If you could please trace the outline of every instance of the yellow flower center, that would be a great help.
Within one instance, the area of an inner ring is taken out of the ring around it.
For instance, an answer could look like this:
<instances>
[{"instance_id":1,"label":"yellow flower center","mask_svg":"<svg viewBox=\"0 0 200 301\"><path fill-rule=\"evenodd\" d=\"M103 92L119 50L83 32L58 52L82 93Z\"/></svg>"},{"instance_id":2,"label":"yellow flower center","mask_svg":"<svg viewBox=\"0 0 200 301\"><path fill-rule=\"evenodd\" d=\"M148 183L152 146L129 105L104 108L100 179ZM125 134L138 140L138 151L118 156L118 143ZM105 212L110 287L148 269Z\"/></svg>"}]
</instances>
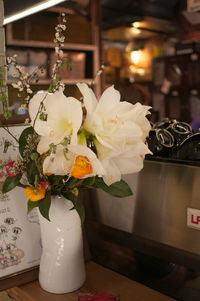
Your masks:
<instances>
[{"instance_id":1,"label":"yellow flower center","mask_svg":"<svg viewBox=\"0 0 200 301\"><path fill-rule=\"evenodd\" d=\"M64 133L65 133L65 135L69 137L71 136L73 132L73 128L71 120L67 120L66 118L60 117L60 119L58 125L57 125L59 132Z\"/></svg>"},{"instance_id":2,"label":"yellow flower center","mask_svg":"<svg viewBox=\"0 0 200 301\"><path fill-rule=\"evenodd\" d=\"M40 200L44 198L45 196L45 192L46 194L45 188L40 184L39 184L37 189L35 189L35 188L31 186L27 186L25 189L25 193L27 197L30 201L35 202Z\"/></svg>"},{"instance_id":3,"label":"yellow flower center","mask_svg":"<svg viewBox=\"0 0 200 301\"><path fill-rule=\"evenodd\" d=\"M54 138L55 134L55 133L52 129L49 134L50 139L51 138Z\"/></svg>"},{"instance_id":4,"label":"yellow flower center","mask_svg":"<svg viewBox=\"0 0 200 301\"><path fill-rule=\"evenodd\" d=\"M109 177L109 183L112 184L114 183L114 178L111 174Z\"/></svg>"},{"instance_id":5,"label":"yellow flower center","mask_svg":"<svg viewBox=\"0 0 200 301\"><path fill-rule=\"evenodd\" d=\"M77 156L73 168L71 175L76 178L80 178L84 177L84 176L92 173L93 171L92 166L89 160L86 156Z\"/></svg>"},{"instance_id":6,"label":"yellow flower center","mask_svg":"<svg viewBox=\"0 0 200 301\"><path fill-rule=\"evenodd\" d=\"M114 118L110 120L111 123L118 124L118 114L117 116L116 114Z\"/></svg>"}]
</instances>

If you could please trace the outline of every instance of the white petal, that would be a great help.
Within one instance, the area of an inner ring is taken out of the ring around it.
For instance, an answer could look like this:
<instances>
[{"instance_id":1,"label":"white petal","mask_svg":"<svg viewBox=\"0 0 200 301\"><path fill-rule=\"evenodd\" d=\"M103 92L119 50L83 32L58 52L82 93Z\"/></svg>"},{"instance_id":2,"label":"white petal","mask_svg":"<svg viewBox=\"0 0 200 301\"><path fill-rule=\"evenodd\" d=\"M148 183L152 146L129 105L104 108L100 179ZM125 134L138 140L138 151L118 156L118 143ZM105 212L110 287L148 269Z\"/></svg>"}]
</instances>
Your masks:
<instances>
[{"instance_id":1,"label":"white petal","mask_svg":"<svg viewBox=\"0 0 200 301\"><path fill-rule=\"evenodd\" d=\"M47 138L46 136L42 136L40 139L40 140L37 147L37 151L41 154L42 154L48 151L49 150L49 146L52 142L47 135Z\"/></svg>"},{"instance_id":2,"label":"white petal","mask_svg":"<svg viewBox=\"0 0 200 301\"><path fill-rule=\"evenodd\" d=\"M102 161L102 164L106 172L106 173L103 177L104 182L109 186L115 182L122 180L121 179L121 175L120 171L116 165L114 161L105 159L107 160L105 160Z\"/></svg>"},{"instance_id":3,"label":"white petal","mask_svg":"<svg viewBox=\"0 0 200 301\"><path fill-rule=\"evenodd\" d=\"M81 103L76 99L72 97L66 97L59 91L55 93L47 104L46 107L48 114L47 120L47 124L49 128L49 136L53 132L54 136L53 139L55 144L59 143L66 137L72 135L71 139L75 142L77 138L77 133L81 125L82 121L82 110Z\"/></svg>"},{"instance_id":4,"label":"white petal","mask_svg":"<svg viewBox=\"0 0 200 301\"><path fill-rule=\"evenodd\" d=\"M86 109L89 114L94 111L96 107L98 102L94 93L91 88L90 88L84 83L78 83L77 85L80 91L83 96L84 104Z\"/></svg>"},{"instance_id":5,"label":"white petal","mask_svg":"<svg viewBox=\"0 0 200 301\"><path fill-rule=\"evenodd\" d=\"M70 154L67 155L68 159L67 161L64 155L64 148L60 145L58 145L56 150L56 154L52 154L46 158L45 159L43 165L43 172L46 173L52 173L56 175L68 175L70 172L74 162L75 157L74 157Z\"/></svg>"},{"instance_id":6,"label":"white petal","mask_svg":"<svg viewBox=\"0 0 200 301\"><path fill-rule=\"evenodd\" d=\"M36 94L30 102L29 109L30 116L32 120L32 124L35 130L39 135L47 137L51 140L51 143L58 144L62 142L65 137L70 137L72 142L75 143L77 142L77 133L82 123L82 110L81 103L76 99L72 97L66 97L63 93L61 89L53 94L43 93ZM41 101L43 104L45 109L44 111L47 115L47 121L41 121L39 117L38 111L40 107Z\"/></svg>"},{"instance_id":7,"label":"white petal","mask_svg":"<svg viewBox=\"0 0 200 301\"><path fill-rule=\"evenodd\" d=\"M132 158L118 157L114 160L119 169L122 175L123 174L129 174L139 172L143 167L143 159L141 155L134 155L136 156L132 156Z\"/></svg>"},{"instance_id":8,"label":"white petal","mask_svg":"<svg viewBox=\"0 0 200 301\"><path fill-rule=\"evenodd\" d=\"M112 86L108 88L103 92L103 93L99 101L97 110L101 112L102 112L103 110L104 114L110 113L110 111L113 115L113 108L115 111L118 105L119 105L120 99L120 95L119 91L118 91Z\"/></svg>"}]
</instances>

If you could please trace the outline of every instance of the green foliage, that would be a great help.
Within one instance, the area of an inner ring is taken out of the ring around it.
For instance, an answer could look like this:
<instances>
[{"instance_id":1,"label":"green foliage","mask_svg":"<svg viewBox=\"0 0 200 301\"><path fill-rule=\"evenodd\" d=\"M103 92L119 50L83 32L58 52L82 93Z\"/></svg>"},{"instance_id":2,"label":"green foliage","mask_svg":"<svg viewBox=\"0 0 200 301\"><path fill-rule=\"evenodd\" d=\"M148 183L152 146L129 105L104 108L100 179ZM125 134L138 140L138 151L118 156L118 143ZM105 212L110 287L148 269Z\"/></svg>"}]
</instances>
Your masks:
<instances>
[{"instance_id":1,"label":"green foliage","mask_svg":"<svg viewBox=\"0 0 200 301\"><path fill-rule=\"evenodd\" d=\"M73 205L73 208L70 210L77 210L78 213L80 217L82 225L84 223L85 217L85 209L83 204L79 195L76 196L73 192L67 191L66 191L62 193L62 197L63 196L67 199L72 201Z\"/></svg>"},{"instance_id":2,"label":"green foliage","mask_svg":"<svg viewBox=\"0 0 200 301\"><path fill-rule=\"evenodd\" d=\"M51 195L50 191L46 193L45 198L42 199L38 201L34 202L29 200L27 204L27 212L30 213L33 208L38 207L40 212L43 217L50 221L49 215L49 211L51 203Z\"/></svg>"},{"instance_id":3,"label":"green foliage","mask_svg":"<svg viewBox=\"0 0 200 301\"><path fill-rule=\"evenodd\" d=\"M5 72L4 67L0 67L0 102L2 103L3 109L3 115L5 119L9 119L12 115L12 114L13 113L9 112L8 107L8 99L6 91L7 91L5 81Z\"/></svg>"},{"instance_id":4,"label":"green foliage","mask_svg":"<svg viewBox=\"0 0 200 301\"><path fill-rule=\"evenodd\" d=\"M87 180L83 181L82 185L88 188L99 188L111 195L115 197L121 197L119 198L131 196L133 194L129 185L123 180L121 180L110 185L111 186L106 185L102 178L97 176L90 180L89 179L91 178L85 179Z\"/></svg>"},{"instance_id":5,"label":"green foliage","mask_svg":"<svg viewBox=\"0 0 200 301\"><path fill-rule=\"evenodd\" d=\"M52 192L48 191L45 196L45 198L44 198L38 202L39 204L39 210L42 216L48 220L50 221L49 215L49 211L51 203L51 193Z\"/></svg>"},{"instance_id":6,"label":"green foliage","mask_svg":"<svg viewBox=\"0 0 200 301\"><path fill-rule=\"evenodd\" d=\"M4 114L4 116L6 120L12 117L12 113L8 111L5 111Z\"/></svg>"},{"instance_id":7,"label":"green foliage","mask_svg":"<svg viewBox=\"0 0 200 301\"><path fill-rule=\"evenodd\" d=\"M69 71L72 70L72 59L69 55L66 61L67 67L68 72Z\"/></svg>"},{"instance_id":8,"label":"green foliage","mask_svg":"<svg viewBox=\"0 0 200 301\"><path fill-rule=\"evenodd\" d=\"M28 199L27 208L27 213L30 213L33 208L34 210L34 208L39 206L39 201L33 202L29 200Z\"/></svg>"},{"instance_id":9,"label":"green foliage","mask_svg":"<svg viewBox=\"0 0 200 301\"><path fill-rule=\"evenodd\" d=\"M73 209L76 209L80 216L82 223L85 218L85 210L80 198L74 193L74 189L78 189L80 192L82 189L91 188L96 189L98 188L115 197L119 197L121 198L130 196L133 194L129 186L126 182L122 180L113 184L109 186L106 185L102 178L98 177L89 177L85 179L77 179L73 177L69 178L61 176L52 175L48 177L48 181L51 186L51 195L61 195L68 199L72 201L73 205Z\"/></svg>"},{"instance_id":10,"label":"green foliage","mask_svg":"<svg viewBox=\"0 0 200 301\"><path fill-rule=\"evenodd\" d=\"M55 84L51 83L48 89L48 92L51 93L54 91Z\"/></svg>"},{"instance_id":11,"label":"green foliage","mask_svg":"<svg viewBox=\"0 0 200 301\"><path fill-rule=\"evenodd\" d=\"M18 175L20 176L12 177L8 176L4 182L3 185L2 189L2 193L6 193L10 191L15 188L15 187L19 185L20 180L22 176L23 175Z\"/></svg>"},{"instance_id":12,"label":"green foliage","mask_svg":"<svg viewBox=\"0 0 200 301\"><path fill-rule=\"evenodd\" d=\"M52 154L50 153L55 154L56 152L56 145L52 143L49 145L49 152L47 153Z\"/></svg>"},{"instance_id":13,"label":"green foliage","mask_svg":"<svg viewBox=\"0 0 200 301\"><path fill-rule=\"evenodd\" d=\"M7 95L5 93L1 93L0 96L0 102L1 102L5 103L3 102L7 101ZM0 81L0 85L1 87L1 83Z\"/></svg>"},{"instance_id":14,"label":"green foliage","mask_svg":"<svg viewBox=\"0 0 200 301\"><path fill-rule=\"evenodd\" d=\"M27 177L28 181L31 185L35 186L35 180L36 176L39 176L38 170L36 165L35 162L36 161L30 160L27 164Z\"/></svg>"},{"instance_id":15,"label":"green foliage","mask_svg":"<svg viewBox=\"0 0 200 301\"><path fill-rule=\"evenodd\" d=\"M33 135L34 134L34 130L33 127L29 127L25 129L24 129L19 138L19 151L21 156L24 157L25 155L25 150L27 147L27 139L29 135Z\"/></svg>"},{"instance_id":16,"label":"green foliage","mask_svg":"<svg viewBox=\"0 0 200 301\"><path fill-rule=\"evenodd\" d=\"M47 120L47 113L46 115L43 111L40 115L40 120L45 121Z\"/></svg>"},{"instance_id":17,"label":"green foliage","mask_svg":"<svg viewBox=\"0 0 200 301\"><path fill-rule=\"evenodd\" d=\"M6 140L5 140L4 144L4 148L3 153L6 153L10 145L11 147L12 143L10 141Z\"/></svg>"}]
</instances>

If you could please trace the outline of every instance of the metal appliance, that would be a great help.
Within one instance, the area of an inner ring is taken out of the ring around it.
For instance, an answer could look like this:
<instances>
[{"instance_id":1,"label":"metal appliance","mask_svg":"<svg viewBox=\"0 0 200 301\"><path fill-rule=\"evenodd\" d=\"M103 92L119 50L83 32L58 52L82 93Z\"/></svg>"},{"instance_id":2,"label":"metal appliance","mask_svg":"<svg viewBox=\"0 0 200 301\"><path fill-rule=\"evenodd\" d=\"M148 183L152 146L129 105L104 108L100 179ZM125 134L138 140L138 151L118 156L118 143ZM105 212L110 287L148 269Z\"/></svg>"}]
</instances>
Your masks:
<instances>
[{"instance_id":1,"label":"metal appliance","mask_svg":"<svg viewBox=\"0 0 200 301\"><path fill-rule=\"evenodd\" d=\"M100 190L94 190L90 198L90 217L98 223L94 231L89 226L89 232L93 232L90 239L97 261L129 276L137 279L139 269L139 281L163 292L182 301L200 301L200 132L193 133L187 124L173 121L168 124L168 120L152 129L149 138L149 145L155 155L146 157L143 168L139 173L123 176L124 180L130 185L134 195L126 198L115 198ZM129 267L136 264L136 274L133 268Z\"/></svg>"},{"instance_id":2,"label":"metal appliance","mask_svg":"<svg viewBox=\"0 0 200 301\"><path fill-rule=\"evenodd\" d=\"M200 215L200 167L181 163L151 160L145 160L143 169L140 173L128 175L124 177L134 192L133 196L122 199L115 198L99 190L95 192L93 206L94 214L99 222L114 228L138 235L170 246L200 255L200 218L198 219ZM195 209L194 211L189 209Z\"/></svg>"}]
</instances>

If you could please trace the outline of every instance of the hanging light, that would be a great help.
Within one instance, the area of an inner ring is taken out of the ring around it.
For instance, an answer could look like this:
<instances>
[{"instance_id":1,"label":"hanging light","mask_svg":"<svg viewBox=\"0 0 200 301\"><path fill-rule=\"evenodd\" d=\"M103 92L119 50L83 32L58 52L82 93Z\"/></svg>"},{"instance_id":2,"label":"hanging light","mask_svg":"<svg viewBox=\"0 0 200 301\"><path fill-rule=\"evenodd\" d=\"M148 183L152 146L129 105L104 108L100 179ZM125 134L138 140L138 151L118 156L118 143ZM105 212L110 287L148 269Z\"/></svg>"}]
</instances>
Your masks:
<instances>
[{"instance_id":1,"label":"hanging light","mask_svg":"<svg viewBox=\"0 0 200 301\"><path fill-rule=\"evenodd\" d=\"M67 1L65 0L50 0L41 2L40 3L26 9L16 13L16 14L9 16L4 19L4 23L3 24L5 25L14 21L18 20L27 16L35 13L48 8L56 5L62 2Z\"/></svg>"},{"instance_id":2,"label":"hanging light","mask_svg":"<svg viewBox=\"0 0 200 301\"><path fill-rule=\"evenodd\" d=\"M131 61L136 65L139 63L142 55L142 50L135 50L131 52Z\"/></svg>"}]
</instances>

